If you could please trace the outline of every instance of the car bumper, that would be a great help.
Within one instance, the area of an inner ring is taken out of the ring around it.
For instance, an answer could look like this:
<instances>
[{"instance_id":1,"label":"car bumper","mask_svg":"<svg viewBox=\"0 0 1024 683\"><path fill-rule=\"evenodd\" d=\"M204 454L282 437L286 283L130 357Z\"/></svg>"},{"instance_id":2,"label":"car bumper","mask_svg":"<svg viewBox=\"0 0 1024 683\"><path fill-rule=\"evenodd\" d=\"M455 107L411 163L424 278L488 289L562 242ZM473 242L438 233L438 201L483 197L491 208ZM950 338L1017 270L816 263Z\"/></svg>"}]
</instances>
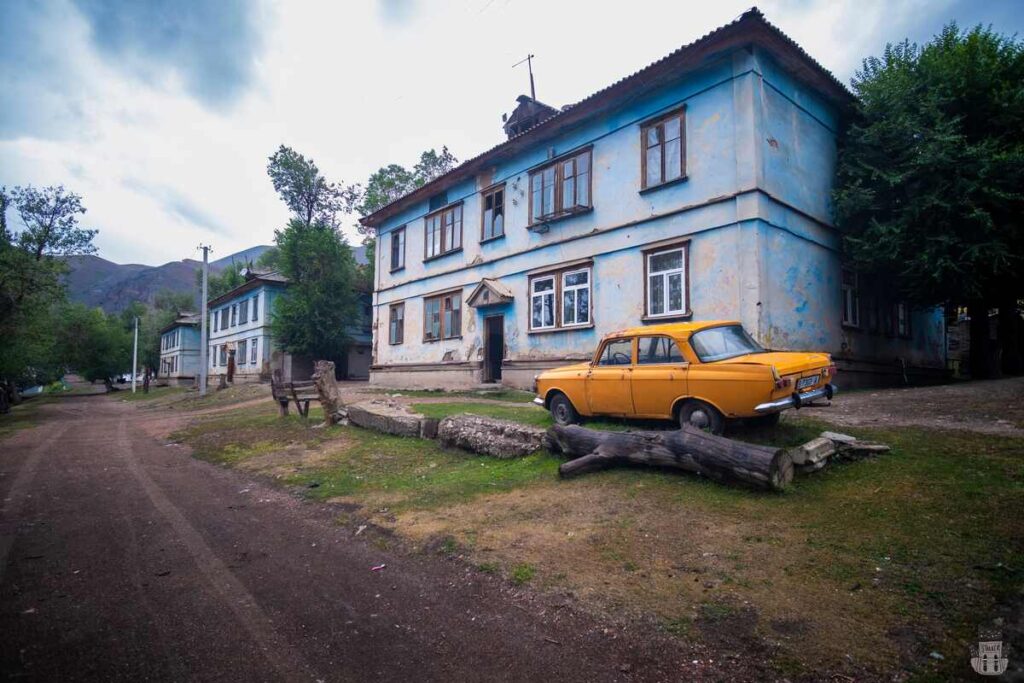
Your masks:
<instances>
[{"instance_id":1,"label":"car bumper","mask_svg":"<svg viewBox=\"0 0 1024 683\"><path fill-rule=\"evenodd\" d=\"M542 407L546 407L544 399L538 396L534 398L532 402L537 405Z\"/></svg>"},{"instance_id":2,"label":"car bumper","mask_svg":"<svg viewBox=\"0 0 1024 683\"><path fill-rule=\"evenodd\" d=\"M795 393L785 398L757 405L754 410L758 413L770 413L792 408L799 409L801 406L822 398L830 399L838 393L838 388L832 384L827 384L823 386L800 394Z\"/></svg>"}]
</instances>

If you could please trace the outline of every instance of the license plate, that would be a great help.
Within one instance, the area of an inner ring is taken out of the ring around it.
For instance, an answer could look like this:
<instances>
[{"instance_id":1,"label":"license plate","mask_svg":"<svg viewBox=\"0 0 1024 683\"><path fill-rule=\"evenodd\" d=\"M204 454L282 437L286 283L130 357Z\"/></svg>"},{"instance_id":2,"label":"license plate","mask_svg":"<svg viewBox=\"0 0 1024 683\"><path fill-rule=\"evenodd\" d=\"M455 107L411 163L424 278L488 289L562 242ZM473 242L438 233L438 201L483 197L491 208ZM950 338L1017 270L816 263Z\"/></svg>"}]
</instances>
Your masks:
<instances>
[{"instance_id":1,"label":"license plate","mask_svg":"<svg viewBox=\"0 0 1024 683\"><path fill-rule=\"evenodd\" d=\"M797 381L796 388L798 391L814 385L819 381L819 376L810 376L802 378Z\"/></svg>"}]
</instances>

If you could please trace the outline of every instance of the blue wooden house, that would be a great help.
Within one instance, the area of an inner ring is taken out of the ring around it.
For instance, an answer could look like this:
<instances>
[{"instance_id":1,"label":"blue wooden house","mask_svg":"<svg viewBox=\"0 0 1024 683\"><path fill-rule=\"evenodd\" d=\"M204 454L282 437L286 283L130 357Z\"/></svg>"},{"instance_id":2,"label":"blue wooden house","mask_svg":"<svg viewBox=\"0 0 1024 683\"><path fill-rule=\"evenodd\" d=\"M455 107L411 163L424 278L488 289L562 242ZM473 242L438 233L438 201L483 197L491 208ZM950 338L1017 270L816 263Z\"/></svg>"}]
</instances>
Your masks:
<instances>
[{"instance_id":1,"label":"blue wooden house","mask_svg":"<svg viewBox=\"0 0 1024 683\"><path fill-rule=\"evenodd\" d=\"M941 373L944 366L943 323L939 311L914 311L890 296L883 284L866 282L844 264L830 204L839 134L854 99L847 88L754 8L740 18L571 106L553 107L523 95L504 124L506 140L363 219L377 234L372 381L390 387L467 388L491 381L527 388L538 371L589 357L602 336L626 326L669 321L737 318L766 348L829 351L836 356L844 385L878 383Z\"/></svg>"},{"instance_id":2,"label":"blue wooden house","mask_svg":"<svg viewBox=\"0 0 1024 683\"><path fill-rule=\"evenodd\" d=\"M160 330L160 362L157 371L157 379L173 386L192 385L199 373L200 363L200 317L196 314L188 312L180 312L175 320Z\"/></svg>"}]
</instances>

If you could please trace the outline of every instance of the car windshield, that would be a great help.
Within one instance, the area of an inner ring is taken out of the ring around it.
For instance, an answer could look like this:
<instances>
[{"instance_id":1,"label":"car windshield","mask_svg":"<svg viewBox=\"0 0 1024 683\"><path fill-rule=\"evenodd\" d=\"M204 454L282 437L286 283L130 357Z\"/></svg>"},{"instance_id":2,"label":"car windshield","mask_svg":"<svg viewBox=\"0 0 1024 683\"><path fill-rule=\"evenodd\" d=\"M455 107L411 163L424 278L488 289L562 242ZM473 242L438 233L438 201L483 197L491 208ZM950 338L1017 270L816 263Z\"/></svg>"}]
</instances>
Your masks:
<instances>
[{"instance_id":1,"label":"car windshield","mask_svg":"<svg viewBox=\"0 0 1024 683\"><path fill-rule=\"evenodd\" d=\"M701 330L690 337L691 344L700 361L705 363L723 360L752 353L762 353L766 351L755 341L749 335L740 325L731 325Z\"/></svg>"}]
</instances>

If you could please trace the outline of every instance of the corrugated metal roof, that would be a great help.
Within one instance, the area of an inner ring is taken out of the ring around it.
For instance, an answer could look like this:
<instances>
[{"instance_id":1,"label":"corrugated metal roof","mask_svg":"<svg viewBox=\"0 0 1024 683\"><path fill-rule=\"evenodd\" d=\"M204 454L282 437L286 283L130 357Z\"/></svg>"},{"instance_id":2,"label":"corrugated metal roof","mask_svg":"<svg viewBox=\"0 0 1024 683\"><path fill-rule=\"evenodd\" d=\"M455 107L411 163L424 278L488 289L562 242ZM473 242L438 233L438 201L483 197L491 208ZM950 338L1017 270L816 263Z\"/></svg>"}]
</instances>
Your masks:
<instances>
[{"instance_id":1,"label":"corrugated metal roof","mask_svg":"<svg viewBox=\"0 0 1024 683\"><path fill-rule=\"evenodd\" d=\"M373 227L398 211L400 207L438 191L439 186L452 183L471 173L485 161L531 138L540 138L567 119L586 117L587 109L594 108L602 100L634 84L652 88L660 85L656 79L646 80L651 76L661 76L659 71L667 66L690 56L699 57L703 51L713 47L715 42L727 37L729 33L745 27L770 31L771 36L781 40L786 48L790 49L830 86L831 92L823 93L834 101L845 103L853 102L854 97L843 83L778 28L766 20L762 12L756 7L752 7L733 21L672 52L668 55L594 93L574 104L566 106L551 117L466 161L447 173L387 204L360 221L364 226Z\"/></svg>"}]
</instances>

